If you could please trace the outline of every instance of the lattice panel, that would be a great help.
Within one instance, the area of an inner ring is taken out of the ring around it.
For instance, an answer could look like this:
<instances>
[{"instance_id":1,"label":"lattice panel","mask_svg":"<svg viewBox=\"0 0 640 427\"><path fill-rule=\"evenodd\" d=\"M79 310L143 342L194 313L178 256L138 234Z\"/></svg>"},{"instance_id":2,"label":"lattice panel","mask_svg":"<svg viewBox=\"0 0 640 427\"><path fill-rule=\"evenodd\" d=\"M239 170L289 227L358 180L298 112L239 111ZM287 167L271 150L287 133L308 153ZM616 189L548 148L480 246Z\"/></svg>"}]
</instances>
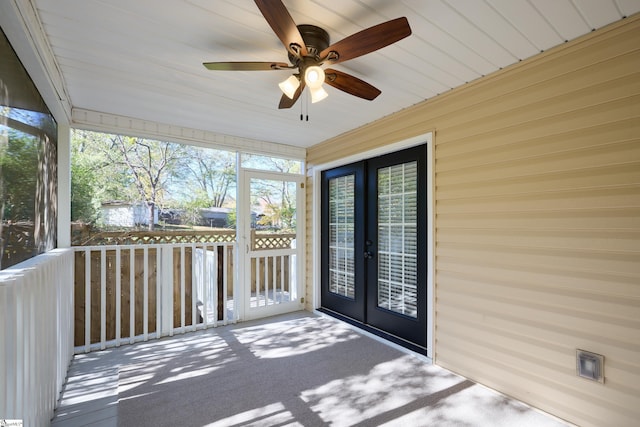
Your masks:
<instances>
[{"instance_id":1,"label":"lattice panel","mask_svg":"<svg viewBox=\"0 0 640 427\"><path fill-rule=\"evenodd\" d=\"M252 233L252 246L253 250L287 249L293 248L293 242L296 238L296 234L281 234L259 235Z\"/></svg>"},{"instance_id":2,"label":"lattice panel","mask_svg":"<svg viewBox=\"0 0 640 427\"><path fill-rule=\"evenodd\" d=\"M192 243L228 243L235 242L236 236L235 231L214 230L216 231L151 231L113 232L102 232L87 236L82 239L76 238L73 243L74 246L92 246L146 244L169 244ZM259 235L252 231L252 248L255 250L288 249L293 247L296 234L271 234Z\"/></svg>"},{"instance_id":3,"label":"lattice panel","mask_svg":"<svg viewBox=\"0 0 640 427\"><path fill-rule=\"evenodd\" d=\"M77 246L117 245L146 244L168 244L191 243L221 243L234 242L236 237L235 231L227 231L218 230L214 231L155 231L151 232L147 231L133 232L103 232L95 234L81 241L74 241L72 245Z\"/></svg>"}]
</instances>

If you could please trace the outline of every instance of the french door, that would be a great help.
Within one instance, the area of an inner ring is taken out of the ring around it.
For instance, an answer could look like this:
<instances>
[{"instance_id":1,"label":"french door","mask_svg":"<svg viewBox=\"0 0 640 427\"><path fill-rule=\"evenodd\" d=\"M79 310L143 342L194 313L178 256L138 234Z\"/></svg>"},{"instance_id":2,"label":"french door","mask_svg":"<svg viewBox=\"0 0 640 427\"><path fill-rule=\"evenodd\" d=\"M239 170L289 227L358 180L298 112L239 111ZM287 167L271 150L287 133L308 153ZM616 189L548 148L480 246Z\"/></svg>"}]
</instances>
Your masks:
<instances>
[{"instance_id":1,"label":"french door","mask_svg":"<svg viewBox=\"0 0 640 427\"><path fill-rule=\"evenodd\" d=\"M427 175L427 162L426 145L417 147L324 171L322 175L322 264L321 308L326 311L398 343L422 352L426 351L427 337Z\"/></svg>"}]
</instances>

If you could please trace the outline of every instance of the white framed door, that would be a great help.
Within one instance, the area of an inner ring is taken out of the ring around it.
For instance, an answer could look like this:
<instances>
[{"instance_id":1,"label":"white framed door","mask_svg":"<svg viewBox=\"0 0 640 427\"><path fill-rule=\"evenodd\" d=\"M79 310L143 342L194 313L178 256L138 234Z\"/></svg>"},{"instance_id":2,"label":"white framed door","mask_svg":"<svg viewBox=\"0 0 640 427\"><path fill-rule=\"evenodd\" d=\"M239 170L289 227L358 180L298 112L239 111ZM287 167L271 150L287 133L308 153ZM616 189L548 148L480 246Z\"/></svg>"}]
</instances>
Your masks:
<instances>
[{"instance_id":1,"label":"white framed door","mask_svg":"<svg viewBox=\"0 0 640 427\"><path fill-rule=\"evenodd\" d=\"M322 194L321 306L320 310L423 354L427 353L428 275L429 267L427 193L419 190L420 184L427 181L427 144L410 148L323 171L321 184Z\"/></svg>"},{"instance_id":2,"label":"white framed door","mask_svg":"<svg viewBox=\"0 0 640 427\"><path fill-rule=\"evenodd\" d=\"M304 300L302 281L303 277L302 271L304 248L303 240L304 226L304 176L290 174L241 169L241 201L238 212L238 223L242 231L239 262L243 272L241 276L243 315L244 319L254 319L302 309Z\"/></svg>"}]
</instances>

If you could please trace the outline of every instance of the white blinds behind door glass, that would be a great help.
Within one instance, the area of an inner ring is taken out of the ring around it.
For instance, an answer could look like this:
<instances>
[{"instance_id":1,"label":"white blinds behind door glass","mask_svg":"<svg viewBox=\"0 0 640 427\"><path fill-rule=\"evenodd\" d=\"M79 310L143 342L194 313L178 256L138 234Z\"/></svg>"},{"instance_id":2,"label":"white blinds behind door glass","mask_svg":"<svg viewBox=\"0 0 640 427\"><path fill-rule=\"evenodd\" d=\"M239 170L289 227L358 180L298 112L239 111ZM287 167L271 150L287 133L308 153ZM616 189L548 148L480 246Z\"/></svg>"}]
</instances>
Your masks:
<instances>
[{"instance_id":1,"label":"white blinds behind door glass","mask_svg":"<svg viewBox=\"0 0 640 427\"><path fill-rule=\"evenodd\" d=\"M417 317L417 161L378 169L378 306L399 313L413 317Z\"/></svg>"},{"instance_id":2,"label":"white blinds behind door glass","mask_svg":"<svg viewBox=\"0 0 640 427\"><path fill-rule=\"evenodd\" d=\"M350 298L354 298L355 283L354 260L355 250L354 246L355 228L354 224L355 188L355 175L349 175L330 179L329 184L329 291L336 294Z\"/></svg>"}]
</instances>

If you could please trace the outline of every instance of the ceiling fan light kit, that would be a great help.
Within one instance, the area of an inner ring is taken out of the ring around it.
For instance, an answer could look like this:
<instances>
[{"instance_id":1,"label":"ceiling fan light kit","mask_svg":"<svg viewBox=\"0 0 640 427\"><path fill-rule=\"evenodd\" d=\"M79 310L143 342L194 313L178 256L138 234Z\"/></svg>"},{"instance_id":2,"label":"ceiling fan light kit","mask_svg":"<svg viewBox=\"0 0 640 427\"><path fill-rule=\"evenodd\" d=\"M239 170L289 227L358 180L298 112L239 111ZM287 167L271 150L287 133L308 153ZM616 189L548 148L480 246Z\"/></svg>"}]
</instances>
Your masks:
<instances>
[{"instance_id":1,"label":"ceiling fan light kit","mask_svg":"<svg viewBox=\"0 0 640 427\"><path fill-rule=\"evenodd\" d=\"M305 82L308 87L312 89L320 88L324 82L325 78L325 74L324 70L320 67L316 65L305 68Z\"/></svg>"},{"instance_id":2,"label":"ceiling fan light kit","mask_svg":"<svg viewBox=\"0 0 640 427\"><path fill-rule=\"evenodd\" d=\"M293 99L296 91L299 88L300 84L299 78L295 75L292 75L284 81L278 84L280 88L285 95L291 99Z\"/></svg>"},{"instance_id":3,"label":"ceiling fan light kit","mask_svg":"<svg viewBox=\"0 0 640 427\"><path fill-rule=\"evenodd\" d=\"M323 29L313 25L296 25L281 0L254 0L264 17L287 50L289 60L292 65L280 62L207 62L202 64L209 70L228 71L261 71L299 69L297 73L278 84L283 93L279 105L279 109L290 108L296 103L305 87L309 87L312 103L319 102L329 95L323 87L324 83L352 95L368 100L374 99L382 92L363 80L338 70L321 68L325 64L335 64L367 54L392 44L410 35L411 31L408 20L404 17L385 22L353 34L330 46L329 34Z\"/></svg>"},{"instance_id":4,"label":"ceiling fan light kit","mask_svg":"<svg viewBox=\"0 0 640 427\"><path fill-rule=\"evenodd\" d=\"M314 103L321 101L327 97L328 97L328 94L322 86L315 88L308 88L310 89L311 97L311 102Z\"/></svg>"}]
</instances>

